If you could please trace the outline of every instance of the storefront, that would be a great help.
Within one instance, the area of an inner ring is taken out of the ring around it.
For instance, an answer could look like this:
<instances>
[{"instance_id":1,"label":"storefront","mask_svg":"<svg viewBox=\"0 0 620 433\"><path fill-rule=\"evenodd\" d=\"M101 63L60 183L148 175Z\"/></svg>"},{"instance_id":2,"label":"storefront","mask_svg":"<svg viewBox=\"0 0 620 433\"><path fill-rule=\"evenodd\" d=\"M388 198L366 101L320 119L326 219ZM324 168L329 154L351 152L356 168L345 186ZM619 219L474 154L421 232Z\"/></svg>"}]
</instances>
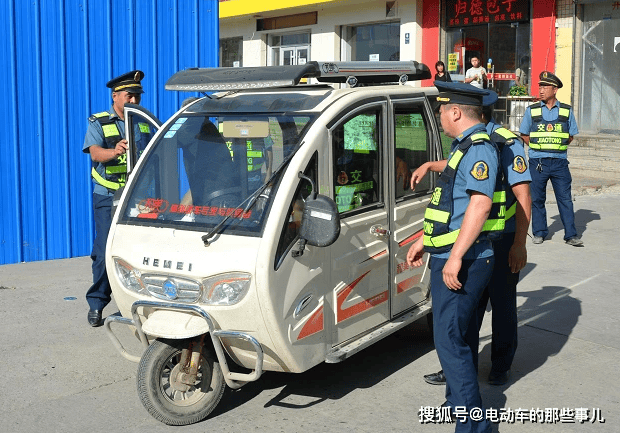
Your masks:
<instances>
[{"instance_id":1,"label":"storefront","mask_svg":"<svg viewBox=\"0 0 620 433\"><path fill-rule=\"evenodd\" d=\"M500 1L462 0L446 0L444 35L445 44L442 51L446 59L447 71L459 81L463 80L465 71L471 67L471 57L477 57L486 68L490 78L488 86L497 91L499 95L508 95L511 87L516 84L517 72L520 72L520 84L524 85L529 93L530 73L530 15L529 0Z\"/></svg>"},{"instance_id":2,"label":"storefront","mask_svg":"<svg viewBox=\"0 0 620 433\"><path fill-rule=\"evenodd\" d=\"M220 65L229 67L301 64L311 60L324 61L379 61L420 60L422 47L420 27L418 22L421 1L329 0L283 0L277 3L261 4L252 0L220 0Z\"/></svg>"},{"instance_id":3,"label":"storefront","mask_svg":"<svg viewBox=\"0 0 620 433\"><path fill-rule=\"evenodd\" d=\"M471 66L471 57L478 57L482 65L489 73L485 86L498 92L500 100L496 106L497 119L514 130L518 129L525 108L538 92L537 75L544 70L556 71L556 7L565 0L550 2L538 2L527 0L424 0L422 21L423 39L422 61L431 67L439 60L443 61L453 81L464 81L466 72ZM423 85L431 85L433 81L427 80ZM520 95L522 97L512 97L510 93ZM525 88L518 89L514 86L521 85ZM571 65L569 60L569 75Z\"/></svg>"}]
</instances>

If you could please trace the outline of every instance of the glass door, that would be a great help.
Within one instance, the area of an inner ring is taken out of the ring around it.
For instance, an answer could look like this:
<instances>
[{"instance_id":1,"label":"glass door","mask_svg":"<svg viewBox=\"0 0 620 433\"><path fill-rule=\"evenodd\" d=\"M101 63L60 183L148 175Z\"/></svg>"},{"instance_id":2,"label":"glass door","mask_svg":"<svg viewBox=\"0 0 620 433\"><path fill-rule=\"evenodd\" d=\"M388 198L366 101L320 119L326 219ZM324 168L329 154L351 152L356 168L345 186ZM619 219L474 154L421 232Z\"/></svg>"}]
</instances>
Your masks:
<instances>
[{"instance_id":1,"label":"glass door","mask_svg":"<svg viewBox=\"0 0 620 433\"><path fill-rule=\"evenodd\" d=\"M280 50L280 58L281 60L280 65L304 65L308 60L309 46L304 46L302 47L282 47Z\"/></svg>"}]
</instances>

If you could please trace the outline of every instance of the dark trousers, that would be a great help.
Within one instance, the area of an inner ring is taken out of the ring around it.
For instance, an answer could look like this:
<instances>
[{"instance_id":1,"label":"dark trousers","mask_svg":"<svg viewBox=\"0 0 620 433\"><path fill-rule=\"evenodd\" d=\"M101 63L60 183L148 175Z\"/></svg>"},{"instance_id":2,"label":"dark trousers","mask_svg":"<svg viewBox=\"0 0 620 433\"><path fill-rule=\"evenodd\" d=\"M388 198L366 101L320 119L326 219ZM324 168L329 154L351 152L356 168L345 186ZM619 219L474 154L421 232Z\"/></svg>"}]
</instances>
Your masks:
<instances>
[{"instance_id":1,"label":"dark trousers","mask_svg":"<svg viewBox=\"0 0 620 433\"><path fill-rule=\"evenodd\" d=\"M458 277L463 287L455 291L448 289L443 281L442 270L447 260L432 257L431 262L431 288L434 322L433 326L435 347L446 378L446 400L451 407L462 406L466 407L468 412L473 408L482 408L482 404L477 375L478 355L478 325L477 308L482 293L489 281L494 267L494 257L474 260L463 260ZM486 432L490 430L490 424L485 418L477 423L469 419L464 423L457 421L456 432Z\"/></svg>"},{"instance_id":2,"label":"dark trousers","mask_svg":"<svg viewBox=\"0 0 620 433\"><path fill-rule=\"evenodd\" d=\"M509 251L514 241L515 232L504 234L500 240L493 242L495 261L491 278L480 299L478 307L478 330L481 327L489 298L492 308L492 340L491 349L492 371L500 373L510 370L518 344L517 327L516 290L519 279L519 273L512 273L508 264Z\"/></svg>"},{"instance_id":3,"label":"dark trousers","mask_svg":"<svg viewBox=\"0 0 620 433\"><path fill-rule=\"evenodd\" d=\"M529 168L532 179L530 186L532 201L532 229L534 236L540 236L544 238L548 235L547 217L545 206L547 181L551 180L565 234L564 235L564 240L577 236L574 220L574 212L571 194L571 188L572 178L568 166L568 160L556 158L530 158L529 162L530 164ZM541 172L537 169L540 162Z\"/></svg>"},{"instance_id":4,"label":"dark trousers","mask_svg":"<svg viewBox=\"0 0 620 433\"><path fill-rule=\"evenodd\" d=\"M104 196L97 194L93 194L93 204L96 234L91 255L92 263L93 284L87 292L86 297L90 309L101 310L111 301L111 289L106 270L105 261L105 256L106 244L111 222L111 217L112 197Z\"/></svg>"}]
</instances>

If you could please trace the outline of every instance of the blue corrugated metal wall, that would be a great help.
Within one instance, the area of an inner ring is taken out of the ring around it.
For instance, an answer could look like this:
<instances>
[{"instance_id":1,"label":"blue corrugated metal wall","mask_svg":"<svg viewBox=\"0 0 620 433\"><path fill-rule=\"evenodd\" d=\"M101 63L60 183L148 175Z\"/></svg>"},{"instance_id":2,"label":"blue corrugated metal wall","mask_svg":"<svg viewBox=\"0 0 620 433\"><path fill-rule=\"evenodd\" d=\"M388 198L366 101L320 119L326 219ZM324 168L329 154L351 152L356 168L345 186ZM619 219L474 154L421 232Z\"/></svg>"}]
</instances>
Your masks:
<instances>
[{"instance_id":1,"label":"blue corrugated metal wall","mask_svg":"<svg viewBox=\"0 0 620 433\"><path fill-rule=\"evenodd\" d=\"M187 94L164 91L164 83L176 71L190 67L218 66L218 0L2 0L0 4L0 14L8 19L0 29L0 48L1 52L0 85L5 99L0 108L2 123L0 130L0 264L90 255L94 233L89 156L81 151L89 114L109 109L112 96L104 84L112 78L133 69L141 69L146 73L142 84L145 89L141 104L164 120L176 111Z\"/></svg>"}]
</instances>

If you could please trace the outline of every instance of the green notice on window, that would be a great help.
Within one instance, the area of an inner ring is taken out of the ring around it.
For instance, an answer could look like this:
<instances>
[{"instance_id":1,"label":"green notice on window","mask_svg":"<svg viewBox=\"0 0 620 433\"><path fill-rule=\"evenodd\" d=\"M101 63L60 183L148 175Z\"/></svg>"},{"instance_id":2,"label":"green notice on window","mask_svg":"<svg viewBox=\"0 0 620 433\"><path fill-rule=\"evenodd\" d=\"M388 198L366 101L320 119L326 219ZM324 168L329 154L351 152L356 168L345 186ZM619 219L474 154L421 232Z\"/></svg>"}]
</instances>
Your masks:
<instances>
[{"instance_id":1,"label":"green notice on window","mask_svg":"<svg viewBox=\"0 0 620 433\"><path fill-rule=\"evenodd\" d=\"M357 153L366 153L377 150L377 134L376 115L358 115L347 122L344 126L344 145L346 150L352 150Z\"/></svg>"}]
</instances>

